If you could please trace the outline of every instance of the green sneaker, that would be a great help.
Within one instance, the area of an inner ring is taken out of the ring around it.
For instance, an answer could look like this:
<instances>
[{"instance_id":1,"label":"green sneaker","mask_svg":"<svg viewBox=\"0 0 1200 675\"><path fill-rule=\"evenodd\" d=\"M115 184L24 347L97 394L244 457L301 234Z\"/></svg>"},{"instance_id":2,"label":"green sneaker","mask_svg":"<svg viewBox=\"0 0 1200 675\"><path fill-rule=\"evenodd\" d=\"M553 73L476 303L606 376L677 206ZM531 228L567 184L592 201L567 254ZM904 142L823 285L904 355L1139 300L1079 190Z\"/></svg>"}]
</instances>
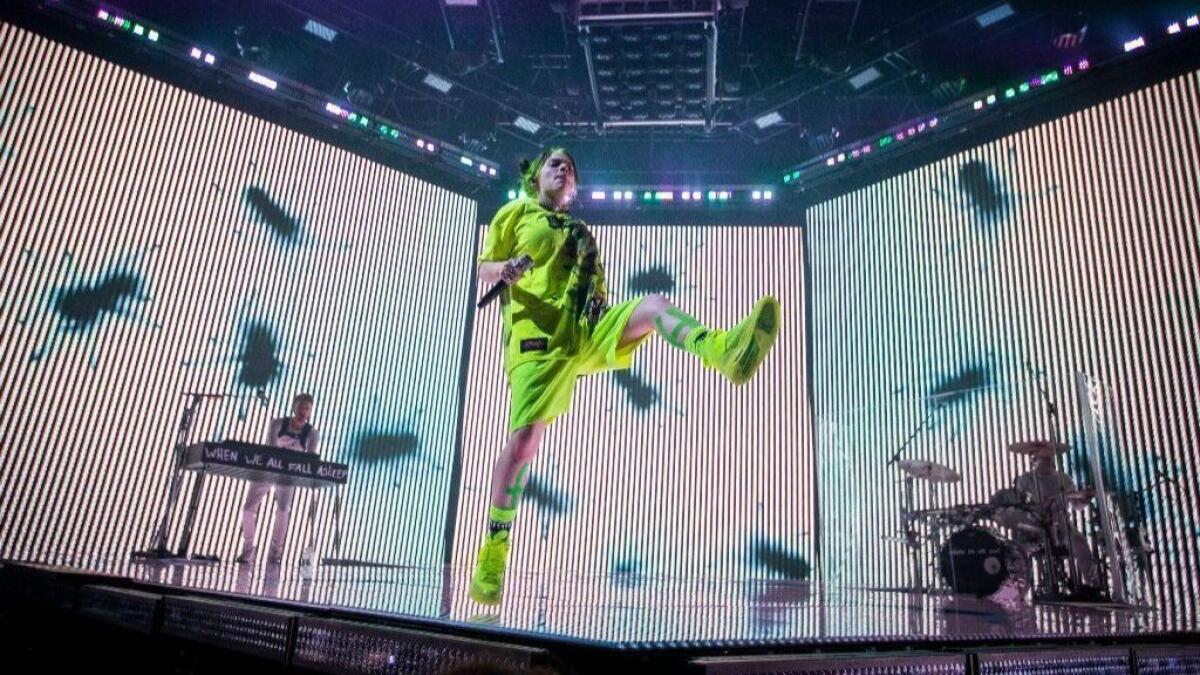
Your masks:
<instances>
[{"instance_id":1,"label":"green sneaker","mask_svg":"<svg viewBox=\"0 0 1200 675\"><path fill-rule=\"evenodd\" d=\"M489 605L494 605L500 602L503 590L503 581L507 556L509 551L509 533L505 530L492 535L487 535L478 555L478 559L469 590L469 596L478 603Z\"/></svg>"},{"instance_id":2,"label":"green sneaker","mask_svg":"<svg viewBox=\"0 0 1200 675\"><path fill-rule=\"evenodd\" d=\"M749 315L727 332L717 334L714 339L714 355L712 359L713 366L736 385L741 385L750 380L775 343L779 330L780 308L778 300L771 296L765 296L757 302Z\"/></svg>"}]
</instances>

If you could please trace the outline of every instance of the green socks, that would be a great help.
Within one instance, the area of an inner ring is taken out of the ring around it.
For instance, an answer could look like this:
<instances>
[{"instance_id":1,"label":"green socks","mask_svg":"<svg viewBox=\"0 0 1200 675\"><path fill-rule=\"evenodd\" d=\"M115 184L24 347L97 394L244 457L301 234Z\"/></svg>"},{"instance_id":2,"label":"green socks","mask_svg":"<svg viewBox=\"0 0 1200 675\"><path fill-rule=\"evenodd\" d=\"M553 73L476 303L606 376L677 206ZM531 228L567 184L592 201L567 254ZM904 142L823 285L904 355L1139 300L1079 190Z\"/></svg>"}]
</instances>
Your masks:
<instances>
[{"instance_id":1,"label":"green socks","mask_svg":"<svg viewBox=\"0 0 1200 675\"><path fill-rule=\"evenodd\" d=\"M512 526L517 511L516 507L507 509L491 506L489 512L489 536L493 537L502 531L507 536Z\"/></svg>"},{"instance_id":2,"label":"green socks","mask_svg":"<svg viewBox=\"0 0 1200 675\"><path fill-rule=\"evenodd\" d=\"M711 346L716 332L707 328L699 321L675 307L670 307L662 315L655 317L655 327L660 336L667 342L675 347L686 351L698 357L708 366L712 366L712 351Z\"/></svg>"}]
</instances>

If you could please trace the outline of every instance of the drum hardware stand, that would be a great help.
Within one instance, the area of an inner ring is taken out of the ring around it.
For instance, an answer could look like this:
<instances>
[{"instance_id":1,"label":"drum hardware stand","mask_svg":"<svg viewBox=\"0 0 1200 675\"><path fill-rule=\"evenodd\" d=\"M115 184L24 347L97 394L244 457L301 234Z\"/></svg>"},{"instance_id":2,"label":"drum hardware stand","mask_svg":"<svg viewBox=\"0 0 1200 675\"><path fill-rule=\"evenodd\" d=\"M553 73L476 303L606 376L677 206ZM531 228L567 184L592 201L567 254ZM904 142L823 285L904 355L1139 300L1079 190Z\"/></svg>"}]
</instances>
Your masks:
<instances>
[{"instance_id":1,"label":"drum hardware stand","mask_svg":"<svg viewBox=\"0 0 1200 675\"><path fill-rule=\"evenodd\" d=\"M1157 602L1151 566L1151 559L1155 552L1149 540L1144 523L1133 526L1127 534L1136 535L1137 539L1135 544L1131 547L1133 556L1141 582L1142 587L1149 595L1149 604L1152 608ZM1176 480L1164 474L1155 467L1156 480L1148 486L1132 493L1139 501L1147 493L1154 491L1167 484L1177 486ZM1169 499L1174 493L1168 493ZM1166 504L1170 506L1170 499Z\"/></svg>"},{"instance_id":2,"label":"drum hardware stand","mask_svg":"<svg viewBox=\"0 0 1200 675\"><path fill-rule=\"evenodd\" d=\"M920 566L920 549L919 536L914 527L914 485L915 479L911 476L906 476L903 480L904 485L901 512L901 528L905 546L908 550L909 562L909 586L915 590L924 588ZM898 450L892 461L898 460L899 452Z\"/></svg>"},{"instance_id":3,"label":"drum hardware stand","mask_svg":"<svg viewBox=\"0 0 1200 675\"><path fill-rule=\"evenodd\" d=\"M925 590L923 585L920 567L919 553L921 546L917 541L918 535L913 528L914 514L914 499L913 488L914 478L907 475L904 479L903 501L901 507L901 532L909 552L909 583L911 588L915 590ZM900 460L903 452L912 442L929 424L934 416L940 409L941 405L936 405L922 420L890 458L885 466L891 466Z\"/></svg>"}]
</instances>

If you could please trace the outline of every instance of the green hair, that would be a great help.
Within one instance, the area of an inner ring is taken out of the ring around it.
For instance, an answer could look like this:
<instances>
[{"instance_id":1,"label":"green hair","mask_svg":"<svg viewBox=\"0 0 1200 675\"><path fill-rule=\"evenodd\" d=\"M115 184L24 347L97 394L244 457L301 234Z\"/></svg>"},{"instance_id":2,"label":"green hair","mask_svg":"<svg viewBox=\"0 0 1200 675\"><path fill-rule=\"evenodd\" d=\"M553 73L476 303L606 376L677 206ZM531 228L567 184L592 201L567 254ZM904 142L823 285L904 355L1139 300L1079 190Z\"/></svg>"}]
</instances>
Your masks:
<instances>
[{"instance_id":1,"label":"green hair","mask_svg":"<svg viewBox=\"0 0 1200 675\"><path fill-rule=\"evenodd\" d=\"M546 160L555 152L560 152L570 160L575 174L576 187L579 183L579 176L577 164L574 158L564 147L550 147L543 149L534 160L523 159L520 164L522 192L528 197L537 198L538 191L535 183Z\"/></svg>"}]
</instances>

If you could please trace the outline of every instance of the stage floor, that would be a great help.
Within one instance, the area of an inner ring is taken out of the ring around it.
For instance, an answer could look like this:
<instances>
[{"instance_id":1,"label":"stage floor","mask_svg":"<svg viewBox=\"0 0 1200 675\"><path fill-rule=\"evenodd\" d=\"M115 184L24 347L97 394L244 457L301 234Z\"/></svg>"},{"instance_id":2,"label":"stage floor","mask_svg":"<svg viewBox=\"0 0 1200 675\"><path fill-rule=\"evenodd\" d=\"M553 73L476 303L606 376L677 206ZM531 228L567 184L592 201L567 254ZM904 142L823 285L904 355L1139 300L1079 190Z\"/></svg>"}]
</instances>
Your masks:
<instances>
[{"instance_id":1,"label":"stage floor","mask_svg":"<svg viewBox=\"0 0 1200 675\"><path fill-rule=\"evenodd\" d=\"M503 604L495 608L479 605L465 596L470 569L373 568L321 565L308 569L289 565L153 564L76 559L55 561L58 569L126 578L144 586L192 590L311 610L333 610L365 620L388 618L441 626L470 626L491 633L531 634L549 641L582 641L629 648L880 643L940 643L1006 639L1097 638L1197 632L1195 617L1180 616L1156 607L1139 609L1109 605L1031 603L1015 597L1005 602L953 594L904 592L862 588L824 588L810 583L690 578L612 577L595 575L511 573Z\"/></svg>"}]
</instances>

